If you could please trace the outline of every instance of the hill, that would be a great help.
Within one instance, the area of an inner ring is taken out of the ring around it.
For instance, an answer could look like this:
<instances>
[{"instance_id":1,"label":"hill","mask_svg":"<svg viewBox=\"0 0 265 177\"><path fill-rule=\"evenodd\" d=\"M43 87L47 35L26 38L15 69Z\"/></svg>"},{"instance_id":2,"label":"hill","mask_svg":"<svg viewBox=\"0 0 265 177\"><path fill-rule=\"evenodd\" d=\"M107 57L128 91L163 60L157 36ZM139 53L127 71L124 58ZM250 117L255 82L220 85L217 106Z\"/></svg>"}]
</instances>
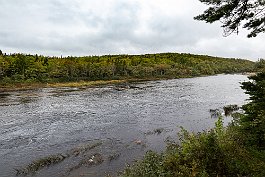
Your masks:
<instances>
[{"instance_id":1,"label":"hill","mask_svg":"<svg viewBox=\"0 0 265 177\"><path fill-rule=\"evenodd\" d=\"M232 73L249 72L253 71L255 63L249 60L226 58L180 53L166 53L156 54L134 55L115 55L93 56L75 57L71 56L65 57L52 57L46 56L15 53L16 54L0 54L0 83L1 85L13 83L40 83L63 82L101 80L128 79L143 79L166 78L174 78L193 77L205 75L210 75L224 73Z\"/></svg>"}]
</instances>

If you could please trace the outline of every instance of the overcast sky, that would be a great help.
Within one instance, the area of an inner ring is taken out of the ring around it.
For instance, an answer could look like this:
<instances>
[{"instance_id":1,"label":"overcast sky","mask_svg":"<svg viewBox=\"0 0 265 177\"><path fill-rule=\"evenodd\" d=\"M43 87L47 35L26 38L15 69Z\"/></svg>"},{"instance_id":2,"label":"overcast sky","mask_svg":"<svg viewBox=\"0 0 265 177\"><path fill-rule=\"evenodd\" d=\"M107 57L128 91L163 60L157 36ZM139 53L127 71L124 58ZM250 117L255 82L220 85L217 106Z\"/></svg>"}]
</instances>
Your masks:
<instances>
[{"instance_id":1,"label":"overcast sky","mask_svg":"<svg viewBox=\"0 0 265 177\"><path fill-rule=\"evenodd\" d=\"M207 24L203 22L194 21L193 17L203 12L206 7L197 0L0 0L0 48L4 53L17 52L47 55L73 55L77 56L90 55L117 54L136 54L170 52L175 52L201 54L216 56L242 58L256 60L259 58L265 58L265 35L263 34L255 38L247 39L246 32L242 31L238 35L234 34L228 37L223 37L221 28L219 23L213 24Z\"/></svg>"}]
</instances>

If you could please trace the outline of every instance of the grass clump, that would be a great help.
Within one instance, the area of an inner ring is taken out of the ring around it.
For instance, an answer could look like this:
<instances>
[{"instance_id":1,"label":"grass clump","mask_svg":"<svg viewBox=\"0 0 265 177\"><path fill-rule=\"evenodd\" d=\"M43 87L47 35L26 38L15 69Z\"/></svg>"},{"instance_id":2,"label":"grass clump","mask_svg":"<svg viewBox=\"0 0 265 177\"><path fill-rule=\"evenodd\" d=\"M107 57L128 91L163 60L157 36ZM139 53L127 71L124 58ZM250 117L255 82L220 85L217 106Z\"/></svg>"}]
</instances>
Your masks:
<instances>
[{"instance_id":1,"label":"grass clump","mask_svg":"<svg viewBox=\"0 0 265 177\"><path fill-rule=\"evenodd\" d=\"M16 169L17 173L17 175L22 174L26 174L33 173L37 171L42 168L47 167L51 165L59 163L63 161L67 156L68 155L59 154L55 154L57 155L52 155L36 160L29 164L24 168L20 169Z\"/></svg>"},{"instance_id":2,"label":"grass clump","mask_svg":"<svg viewBox=\"0 0 265 177\"><path fill-rule=\"evenodd\" d=\"M152 130L154 131L149 131L146 133L144 134L149 135L155 135L153 134L159 135L165 131L165 129L163 128L158 128L156 129Z\"/></svg>"},{"instance_id":3,"label":"grass clump","mask_svg":"<svg viewBox=\"0 0 265 177\"><path fill-rule=\"evenodd\" d=\"M78 155L82 155L95 148L102 145L102 142L96 142L92 144L86 144L72 149L68 152L63 154L61 153L53 155L50 155L36 160L32 162L23 168L19 169L15 169L17 173L17 175L25 175L37 172L39 170L45 167L49 167L49 166L57 164L65 160L66 158L80 156ZM103 160L101 155L99 154L95 154L89 159L83 159L82 165L83 164L87 163L86 164L90 163L90 165L95 164L97 165L98 164L102 163Z\"/></svg>"},{"instance_id":4,"label":"grass clump","mask_svg":"<svg viewBox=\"0 0 265 177\"><path fill-rule=\"evenodd\" d=\"M234 111L238 111L239 109L238 105L226 105L228 106L224 106L223 109L225 113L226 116L231 115Z\"/></svg>"},{"instance_id":5,"label":"grass clump","mask_svg":"<svg viewBox=\"0 0 265 177\"><path fill-rule=\"evenodd\" d=\"M118 153L115 153L108 156L109 163L110 162L114 160L117 160L120 156L122 154Z\"/></svg>"},{"instance_id":6,"label":"grass clump","mask_svg":"<svg viewBox=\"0 0 265 177\"><path fill-rule=\"evenodd\" d=\"M86 144L72 149L69 154L71 155L78 156L78 155L86 153L86 152L91 150L97 147L102 145L104 143L100 142L97 142L93 144Z\"/></svg>"},{"instance_id":7,"label":"grass clump","mask_svg":"<svg viewBox=\"0 0 265 177\"><path fill-rule=\"evenodd\" d=\"M103 156L101 154L97 153L94 154L94 155L84 158L79 162L79 164L69 169L68 173L69 171L69 173L83 166L89 167L99 165L103 163L104 161Z\"/></svg>"}]
</instances>

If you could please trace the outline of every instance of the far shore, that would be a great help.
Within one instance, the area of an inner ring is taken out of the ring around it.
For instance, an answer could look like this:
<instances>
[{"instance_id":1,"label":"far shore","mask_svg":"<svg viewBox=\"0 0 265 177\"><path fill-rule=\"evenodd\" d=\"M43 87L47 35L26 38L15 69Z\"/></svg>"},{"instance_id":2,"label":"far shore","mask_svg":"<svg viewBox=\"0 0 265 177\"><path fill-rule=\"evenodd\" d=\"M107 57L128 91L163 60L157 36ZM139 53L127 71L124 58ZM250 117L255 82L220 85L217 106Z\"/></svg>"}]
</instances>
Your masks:
<instances>
[{"instance_id":1,"label":"far shore","mask_svg":"<svg viewBox=\"0 0 265 177\"><path fill-rule=\"evenodd\" d=\"M57 82L43 83L39 82L33 83L15 83L3 85L0 84L0 92L18 91L25 90L29 90L43 88L51 88L70 87L75 87L79 88L84 87L93 87L98 86L111 85L129 83L135 82L150 81L160 80L173 79L177 79L179 78L167 77L154 77L150 78L130 78L126 79L106 80L84 81L84 80L77 81L61 82ZM257 73L251 72L246 72L244 73L232 73L235 74L240 74L244 75L251 76L255 75ZM181 78L191 78L191 76L181 76L183 77L178 77ZM194 76L196 77L200 77L209 76L211 75L203 75L199 76Z\"/></svg>"},{"instance_id":2,"label":"far shore","mask_svg":"<svg viewBox=\"0 0 265 177\"><path fill-rule=\"evenodd\" d=\"M110 80L103 80L87 81L79 80L81 81L70 82L61 82L41 83L19 83L9 84L2 86L0 84L0 92L16 91L27 90L43 88L51 88L70 87L91 87L117 84L121 84L135 82L148 81L155 80L170 79L168 78L156 78L140 79L134 78L136 79L130 79Z\"/></svg>"}]
</instances>

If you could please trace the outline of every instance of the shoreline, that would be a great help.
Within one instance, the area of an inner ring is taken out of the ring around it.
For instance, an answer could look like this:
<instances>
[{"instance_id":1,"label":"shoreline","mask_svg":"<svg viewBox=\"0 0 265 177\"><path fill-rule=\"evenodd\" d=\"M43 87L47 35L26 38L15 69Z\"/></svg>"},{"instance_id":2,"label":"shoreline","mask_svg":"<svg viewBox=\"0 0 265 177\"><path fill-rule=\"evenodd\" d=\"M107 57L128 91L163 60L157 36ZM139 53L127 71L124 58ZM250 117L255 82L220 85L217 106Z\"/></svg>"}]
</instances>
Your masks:
<instances>
[{"instance_id":1,"label":"shoreline","mask_svg":"<svg viewBox=\"0 0 265 177\"><path fill-rule=\"evenodd\" d=\"M129 83L135 82L150 81L161 80L170 79L174 79L172 78L147 78L139 79L136 78L132 79L123 79L117 80L119 79L111 80L105 80L85 81L82 80L78 81L60 82L40 83L20 83L8 84L4 86L1 86L0 84L0 92L9 92L16 91L31 90L43 88L51 88L76 87L76 88L89 87L101 86L110 85Z\"/></svg>"},{"instance_id":2,"label":"shoreline","mask_svg":"<svg viewBox=\"0 0 265 177\"><path fill-rule=\"evenodd\" d=\"M8 84L4 86L0 85L0 92L8 92L17 91L30 90L44 88L55 88L70 87L68 88L75 87L77 88L88 87L103 86L108 85L129 83L147 81L154 81L161 80L176 79L189 78L204 77L217 75L219 74L214 74L212 75L189 76L171 77L161 77L141 78L126 78L106 80L102 80L86 81L82 80L78 81L60 82L40 83L36 82L30 83L18 83ZM231 74L238 74L251 76L256 74L254 73L228 73ZM219 73L222 74L228 74L226 73Z\"/></svg>"}]
</instances>

